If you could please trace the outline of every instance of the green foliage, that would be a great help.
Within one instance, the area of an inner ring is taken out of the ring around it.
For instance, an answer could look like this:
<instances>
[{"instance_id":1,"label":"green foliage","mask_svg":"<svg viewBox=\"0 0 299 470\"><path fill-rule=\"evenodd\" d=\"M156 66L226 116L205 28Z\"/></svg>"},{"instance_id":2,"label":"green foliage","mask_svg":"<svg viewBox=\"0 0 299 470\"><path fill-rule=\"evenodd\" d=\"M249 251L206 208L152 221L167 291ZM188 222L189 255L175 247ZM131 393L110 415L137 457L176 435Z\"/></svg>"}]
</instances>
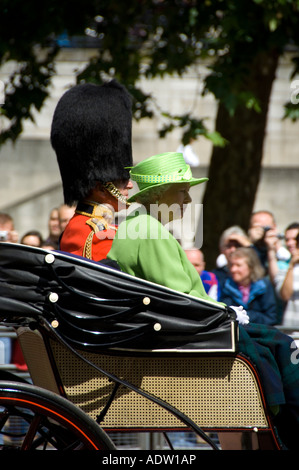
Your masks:
<instances>
[{"instance_id":1,"label":"green foliage","mask_svg":"<svg viewBox=\"0 0 299 470\"><path fill-rule=\"evenodd\" d=\"M6 101L1 110L8 125L1 135L0 144L9 139L15 141L22 131L22 124L25 119L33 119L33 108L40 110L47 96L51 79L55 73L55 59L59 50L56 39L64 32L70 38L87 35L96 41L97 53L77 76L77 82L88 81L100 83L107 79L115 77L127 86L134 99L134 119L151 118L158 110L154 97L144 92L141 85L142 80L175 74L181 76L192 66L203 60L209 65L209 72L204 80L204 94L212 93L226 108L232 117L239 106L253 109L256 113L260 112L260 103L249 80L252 65L257 54L261 51L276 51L280 55L290 43L296 51L299 44L299 30L297 23L299 8L299 0L131 0L127 3L116 0L46 0L42 2L38 0L2 0L0 22L0 66L10 61L16 61L18 66L9 79L6 89ZM212 139L214 145L225 145L224 140L216 133L207 132L203 120L184 111L182 116L167 116L169 122L160 132L161 138L176 127L183 128L183 140L201 137ZM286 115L294 119L298 112L294 107L286 107ZM295 53L293 74L298 73L299 55ZM43 50L43 59L35 52Z\"/></svg>"},{"instance_id":2,"label":"green foliage","mask_svg":"<svg viewBox=\"0 0 299 470\"><path fill-rule=\"evenodd\" d=\"M0 135L0 145L8 139L14 142L23 130L23 120L28 119L34 122L33 109L40 111L43 105L44 101L48 96L48 87L51 78L55 73L54 65L50 57L55 55L55 51L50 50L43 61L38 62L33 59L20 63L16 70L11 74L9 86L6 89L5 104L2 109L2 115L11 123Z\"/></svg>"},{"instance_id":3,"label":"green foliage","mask_svg":"<svg viewBox=\"0 0 299 470\"><path fill-rule=\"evenodd\" d=\"M159 137L163 138L169 133L178 128L182 128L182 137L181 142L185 145L189 144L192 140L196 140L199 136L203 136L208 139L212 141L214 145L222 147L228 143L218 132L214 131L212 132L208 130L204 123L204 119L199 119L191 118L189 114L187 114L180 116L173 116L168 113L163 113L163 116L167 118L168 121L159 132Z\"/></svg>"},{"instance_id":4,"label":"green foliage","mask_svg":"<svg viewBox=\"0 0 299 470\"><path fill-rule=\"evenodd\" d=\"M284 119L289 119L294 122L298 120L299 118L299 104L289 102L287 103L286 104L284 110L285 111L284 115Z\"/></svg>"},{"instance_id":5,"label":"green foliage","mask_svg":"<svg viewBox=\"0 0 299 470\"><path fill-rule=\"evenodd\" d=\"M0 146L7 140L16 141L23 129L23 122L27 119L34 120L33 114L34 110L40 111L49 93L49 88L52 78L55 74L55 59L59 48L53 39L67 28L71 34L83 33L85 24L96 11L93 2L85 2L77 0L71 4L65 0L46 0L42 2L35 0L24 2L17 0L2 0L1 4L0 27L0 66L6 63L11 62L16 64L5 87L5 103L0 109L2 114L6 119L4 128L0 134Z\"/></svg>"}]
</instances>

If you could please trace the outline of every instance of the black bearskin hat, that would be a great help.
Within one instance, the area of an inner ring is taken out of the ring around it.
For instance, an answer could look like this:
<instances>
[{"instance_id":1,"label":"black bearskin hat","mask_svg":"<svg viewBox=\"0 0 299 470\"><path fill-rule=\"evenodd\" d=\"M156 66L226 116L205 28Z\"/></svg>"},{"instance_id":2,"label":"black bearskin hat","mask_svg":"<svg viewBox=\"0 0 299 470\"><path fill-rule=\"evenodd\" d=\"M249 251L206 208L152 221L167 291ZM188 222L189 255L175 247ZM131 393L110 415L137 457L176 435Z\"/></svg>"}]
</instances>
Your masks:
<instances>
[{"instance_id":1,"label":"black bearskin hat","mask_svg":"<svg viewBox=\"0 0 299 470\"><path fill-rule=\"evenodd\" d=\"M114 80L102 85L97 85L89 83L74 86L63 95L56 106L53 118L51 132L51 144L56 153L62 180L65 204L73 205L87 196L91 189L95 187L97 182L105 183L112 181L129 179L129 172L125 167L132 167L132 151L131 136L132 124L131 97L125 88Z\"/></svg>"}]
</instances>

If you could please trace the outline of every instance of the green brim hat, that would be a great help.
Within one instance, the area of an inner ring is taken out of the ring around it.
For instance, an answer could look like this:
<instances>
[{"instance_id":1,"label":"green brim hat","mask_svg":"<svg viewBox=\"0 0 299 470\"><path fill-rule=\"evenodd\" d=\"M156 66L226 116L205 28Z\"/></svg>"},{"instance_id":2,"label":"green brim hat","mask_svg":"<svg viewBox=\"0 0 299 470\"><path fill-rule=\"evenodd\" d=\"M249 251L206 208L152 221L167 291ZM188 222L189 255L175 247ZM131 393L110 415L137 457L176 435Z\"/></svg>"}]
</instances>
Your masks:
<instances>
[{"instance_id":1,"label":"green brim hat","mask_svg":"<svg viewBox=\"0 0 299 470\"><path fill-rule=\"evenodd\" d=\"M185 161L182 153L170 152L152 156L132 167L130 171L131 179L138 184L139 192L136 193L127 200L130 202L134 202L139 195L144 193L152 188L172 183L189 183L191 187L209 180L206 178L193 178L190 166Z\"/></svg>"}]
</instances>

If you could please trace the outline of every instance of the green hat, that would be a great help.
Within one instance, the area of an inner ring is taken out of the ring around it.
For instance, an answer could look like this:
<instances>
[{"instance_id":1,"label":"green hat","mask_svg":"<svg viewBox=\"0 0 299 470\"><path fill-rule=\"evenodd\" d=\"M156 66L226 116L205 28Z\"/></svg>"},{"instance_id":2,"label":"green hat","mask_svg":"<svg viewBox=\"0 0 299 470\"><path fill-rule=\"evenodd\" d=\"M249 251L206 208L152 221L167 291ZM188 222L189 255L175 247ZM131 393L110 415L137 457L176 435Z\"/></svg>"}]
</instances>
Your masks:
<instances>
[{"instance_id":1,"label":"green hat","mask_svg":"<svg viewBox=\"0 0 299 470\"><path fill-rule=\"evenodd\" d=\"M131 179L137 183L139 188L139 191L128 199L129 202L134 202L137 196L154 187L158 187L170 183L188 183L192 186L202 183L208 180L208 178L193 178L190 166L185 161L182 153L171 152L167 152L150 157L131 168L130 173Z\"/></svg>"}]
</instances>

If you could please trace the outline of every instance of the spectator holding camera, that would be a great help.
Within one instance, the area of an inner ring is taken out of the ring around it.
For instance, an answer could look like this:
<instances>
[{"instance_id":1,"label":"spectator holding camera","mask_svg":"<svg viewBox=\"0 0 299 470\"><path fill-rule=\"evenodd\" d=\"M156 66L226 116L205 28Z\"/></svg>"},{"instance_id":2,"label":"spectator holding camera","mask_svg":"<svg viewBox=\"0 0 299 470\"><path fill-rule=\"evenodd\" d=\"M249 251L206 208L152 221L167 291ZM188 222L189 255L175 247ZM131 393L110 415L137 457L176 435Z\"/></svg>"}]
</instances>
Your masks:
<instances>
[{"instance_id":1,"label":"spectator holding camera","mask_svg":"<svg viewBox=\"0 0 299 470\"><path fill-rule=\"evenodd\" d=\"M291 255L287 243L283 244L281 240L286 237L278 232L276 222L274 216L271 212L264 210L260 210L252 214L250 221L250 225L248 233L253 245L268 276L274 287L277 305L277 314L278 324L282 323L282 317L283 317L286 304L280 295L277 286L278 280L278 273L283 273L287 268Z\"/></svg>"},{"instance_id":2,"label":"spectator holding camera","mask_svg":"<svg viewBox=\"0 0 299 470\"><path fill-rule=\"evenodd\" d=\"M15 231L13 218L8 214L6 213L0 213L0 241L2 242L6 242L17 243L18 241L18 233Z\"/></svg>"},{"instance_id":3,"label":"spectator holding camera","mask_svg":"<svg viewBox=\"0 0 299 470\"><path fill-rule=\"evenodd\" d=\"M277 273L276 274L274 280L276 291L281 298L286 304L283 314L282 325L288 327L299 327L299 223L295 222L288 226L285 231L285 243L291 255L291 257L287 266L276 268Z\"/></svg>"},{"instance_id":4,"label":"spectator holding camera","mask_svg":"<svg viewBox=\"0 0 299 470\"><path fill-rule=\"evenodd\" d=\"M289 260L290 254L288 250L282 245L281 240L282 236L278 233L276 223L274 216L270 211L262 210L252 213L248 233L250 239L253 246L256 250L263 266L269 274L272 280L272 276L269 270L270 261L284 262Z\"/></svg>"}]
</instances>

